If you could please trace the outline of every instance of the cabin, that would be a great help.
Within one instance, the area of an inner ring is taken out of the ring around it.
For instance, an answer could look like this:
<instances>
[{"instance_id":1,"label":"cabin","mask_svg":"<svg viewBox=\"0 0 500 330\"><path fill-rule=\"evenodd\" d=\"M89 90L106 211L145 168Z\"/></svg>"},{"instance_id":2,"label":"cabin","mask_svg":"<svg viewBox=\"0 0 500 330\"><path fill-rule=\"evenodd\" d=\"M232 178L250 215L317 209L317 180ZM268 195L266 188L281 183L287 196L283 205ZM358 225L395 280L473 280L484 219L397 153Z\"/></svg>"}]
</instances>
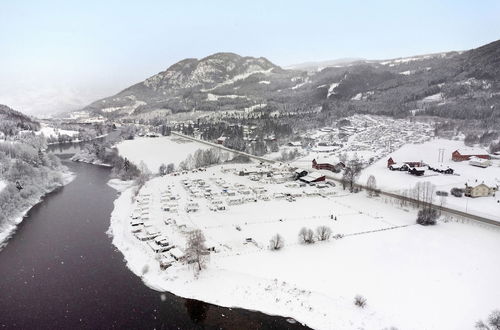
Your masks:
<instances>
[{"instance_id":1,"label":"cabin","mask_svg":"<svg viewBox=\"0 0 500 330\"><path fill-rule=\"evenodd\" d=\"M287 146L294 147L301 147L302 145L300 141L291 141L293 142L289 142L287 145Z\"/></svg>"},{"instance_id":2,"label":"cabin","mask_svg":"<svg viewBox=\"0 0 500 330\"><path fill-rule=\"evenodd\" d=\"M312 161L312 168L319 170L328 170L333 172L336 173L340 172L344 167L345 169L345 164L342 162L340 162L335 165L328 163L317 163L317 162L314 158Z\"/></svg>"},{"instance_id":3,"label":"cabin","mask_svg":"<svg viewBox=\"0 0 500 330\"><path fill-rule=\"evenodd\" d=\"M465 183L465 186L464 195L468 197L474 197L472 198L481 197L495 196L495 192L498 191L498 185L494 184L488 184L483 182L479 183L478 184L477 179L475 182L471 182Z\"/></svg>"},{"instance_id":4,"label":"cabin","mask_svg":"<svg viewBox=\"0 0 500 330\"><path fill-rule=\"evenodd\" d=\"M186 212L195 212L199 210L199 204L195 202L188 202L186 205Z\"/></svg>"},{"instance_id":5,"label":"cabin","mask_svg":"<svg viewBox=\"0 0 500 330\"><path fill-rule=\"evenodd\" d=\"M177 246L169 251L170 256L177 261L181 260L184 256L184 254Z\"/></svg>"},{"instance_id":6,"label":"cabin","mask_svg":"<svg viewBox=\"0 0 500 330\"><path fill-rule=\"evenodd\" d=\"M222 136L220 137L216 140L217 145L218 144L223 145L224 143L227 139L227 138L228 137Z\"/></svg>"},{"instance_id":7,"label":"cabin","mask_svg":"<svg viewBox=\"0 0 500 330\"><path fill-rule=\"evenodd\" d=\"M401 163L394 163L387 167L392 171L407 171L409 170L409 166L407 164Z\"/></svg>"},{"instance_id":8,"label":"cabin","mask_svg":"<svg viewBox=\"0 0 500 330\"><path fill-rule=\"evenodd\" d=\"M414 166L416 167L409 167L408 172L410 174L417 176L421 176L425 174L425 168L423 167L418 167Z\"/></svg>"},{"instance_id":9,"label":"cabin","mask_svg":"<svg viewBox=\"0 0 500 330\"><path fill-rule=\"evenodd\" d=\"M238 197L234 197L232 198L228 198L226 202L227 202L227 205L236 205L243 204L243 199L242 199Z\"/></svg>"},{"instance_id":10,"label":"cabin","mask_svg":"<svg viewBox=\"0 0 500 330\"><path fill-rule=\"evenodd\" d=\"M392 157L390 157L387 162L387 167L392 170L397 170L406 171L413 167L423 167L425 164L421 161L407 161L400 163L396 163Z\"/></svg>"},{"instance_id":11,"label":"cabin","mask_svg":"<svg viewBox=\"0 0 500 330\"><path fill-rule=\"evenodd\" d=\"M479 167L485 168L490 166L491 165L491 161L488 159L481 158L474 156L472 157L471 157L469 161L469 165Z\"/></svg>"},{"instance_id":12,"label":"cabin","mask_svg":"<svg viewBox=\"0 0 500 330\"><path fill-rule=\"evenodd\" d=\"M466 161L471 160L472 156L473 157L484 159L490 159L490 158L489 154L485 151L481 149L477 148L468 148L464 149L459 149L455 150L452 154L452 160L457 162L462 161Z\"/></svg>"},{"instance_id":13,"label":"cabin","mask_svg":"<svg viewBox=\"0 0 500 330\"><path fill-rule=\"evenodd\" d=\"M325 181L326 177L322 174L318 172L311 172L306 175L306 176L299 178L300 181L310 184L316 182Z\"/></svg>"}]
</instances>

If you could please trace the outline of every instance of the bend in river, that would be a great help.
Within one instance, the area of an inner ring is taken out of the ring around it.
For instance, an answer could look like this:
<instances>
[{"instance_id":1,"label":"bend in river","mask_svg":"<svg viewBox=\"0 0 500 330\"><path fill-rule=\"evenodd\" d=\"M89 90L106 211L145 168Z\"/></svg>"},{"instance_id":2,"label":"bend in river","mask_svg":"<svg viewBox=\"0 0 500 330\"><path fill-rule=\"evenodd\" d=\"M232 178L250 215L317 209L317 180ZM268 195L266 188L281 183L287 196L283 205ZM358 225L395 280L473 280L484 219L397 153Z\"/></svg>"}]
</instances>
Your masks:
<instances>
[{"instance_id":1,"label":"bend in river","mask_svg":"<svg viewBox=\"0 0 500 330\"><path fill-rule=\"evenodd\" d=\"M74 329L79 328L102 329L118 328L153 329L189 329L194 328L223 329L289 329L302 328L301 324L290 324L285 318L272 316L246 310L225 308L190 299L184 299L168 293L159 293L148 288L126 266L121 253L115 249L106 233L109 226L109 219L117 193L107 185L110 169L81 163L64 162L76 175L75 180L66 186L50 194L30 211L4 249L0 253L0 328L13 329ZM52 147L52 151L73 152L79 147L71 144L71 148Z\"/></svg>"}]
</instances>

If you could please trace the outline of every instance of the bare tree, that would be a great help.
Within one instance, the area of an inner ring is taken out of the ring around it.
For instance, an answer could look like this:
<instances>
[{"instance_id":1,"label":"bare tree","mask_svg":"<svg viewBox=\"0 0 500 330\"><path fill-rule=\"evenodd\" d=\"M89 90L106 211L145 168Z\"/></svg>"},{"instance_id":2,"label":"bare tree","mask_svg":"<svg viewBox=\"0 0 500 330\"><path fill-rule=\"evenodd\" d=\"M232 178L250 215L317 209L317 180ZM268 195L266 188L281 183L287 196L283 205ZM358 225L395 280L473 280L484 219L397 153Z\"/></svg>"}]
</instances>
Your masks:
<instances>
[{"instance_id":1,"label":"bare tree","mask_svg":"<svg viewBox=\"0 0 500 330\"><path fill-rule=\"evenodd\" d=\"M490 314L488 318L487 323L485 323L481 320L476 323L475 328L481 330L500 330L500 310L495 310Z\"/></svg>"},{"instance_id":2,"label":"bare tree","mask_svg":"<svg viewBox=\"0 0 500 330\"><path fill-rule=\"evenodd\" d=\"M166 174L170 174L170 173L174 172L175 168L173 163L169 163L166 168Z\"/></svg>"},{"instance_id":3,"label":"bare tree","mask_svg":"<svg viewBox=\"0 0 500 330\"><path fill-rule=\"evenodd\" d=\"M367 186L367 193L368 197L378 196L377 190L377 188L376 179L374 175L370 175L367 181L366 188Z\"/></svg>"},{"instance_id":4,"label":"bare tree","mask_svg":"<svg viewBox=\"0 0 500 330\"><path fill-rule=\"evenodd\" d=\"M271 250L277 250L281 249L284 245L284 241L283 237L279 234L277 234L273 236L270 241L270 245L269 245Z\"/></svg>"},{"instance_id":5,"label":"bare tree","mask_svg":"<svg viewBox=\"0 0 500 330\"><path fill-rule=\"evenodd\" d=\"M354 191L354 185L356 180L359 176L361 172L362 168L362 164L361 163L357 158L353 158L348 162L343 174L342 181L349 185L349 189L351 193Z\"/></svg>"},{"instance_id":6,"label":"bare tree","mask_svg":"<svg viewBox=\"0 0 500 330\"><path fill-rule=\"evenodd\" d=\"M359 307L362 308L366 307L367 301L364 297L360 295L356 295L354 299L354 304Z\"/></svg>"},{"instance_id":7,"label":"bare tree","mask_svg":"<svg viewBox=\"0 0 500 330\"><path fill-rule=\"evenodd\" d=\"M139 167L139 169L140 173L136 179L136 183L138 187L138 191L151 177L151 172L148 168L146 164L142 161L141 160Z\"/></svg>"},{"instance_id":8,"label":"bare tree","mask_svg":"<svg viewBox=\"0 0 500 330\"><path fill-rule=\"evenodd\" d=\"M304 227L300 230L299 235L299 240L303 243L310 244L314 243L314 232L310 229Z\"/></svg>"},{"instance_id":9,"label":"bare tree","mask_svg":"<svg viewBox=\"0 0 500 330\"><path fill-rule=\"evenodd\" d=\"M209 257L209 253L205 245L205 238L201 230L195 229L189 233L186 249L186 256L188 263L191 263L195 265L194 269L196 273L200 272L201 270L205 268Z\"/></svg>"},{"instance_id":10,"label":"bare tree","mask_svg":"<svg viewBox=\"0 0 500 330\"><path fill-rule=\"evenodd\" d=\"M163 163L162 163L159 168L159 173L161 176L165 176L163 175L167 174L167 166Z\"/></svg>"},{"instance_id":11,"label":"bare tree","mask_svg":"<svg viewBox=\"0 0 500 330\"><path fill-rule=\"evenodd\" d=\"M331 235L332 231L329 227L325 226L318 226L316 230L318 240L321 241L329 240L329 239Z\"/></svg>"}]
</instances>

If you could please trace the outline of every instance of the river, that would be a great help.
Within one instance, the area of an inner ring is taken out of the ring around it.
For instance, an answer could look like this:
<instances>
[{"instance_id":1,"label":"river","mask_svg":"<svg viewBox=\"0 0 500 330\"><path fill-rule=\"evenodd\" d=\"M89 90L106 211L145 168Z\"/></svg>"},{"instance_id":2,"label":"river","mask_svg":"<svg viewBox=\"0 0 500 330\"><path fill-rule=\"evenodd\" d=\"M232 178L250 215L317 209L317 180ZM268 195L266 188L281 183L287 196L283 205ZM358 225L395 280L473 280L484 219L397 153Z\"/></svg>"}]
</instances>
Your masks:
<instances>
[{"instance_id":1,"label":"river","mask_svg":"<svg viewBox=\"0 0 500 330\"><path fill-rule=\"evenodd\" d=\"M109 180L110 169L81 163L70 162L67 155L60 155L65 165L76 174L76 178L69 184L46 196L43 202L32 208L11 239L0 253L0 328L11 329L167 329L289 329L303 328L299 323L291 324L284 318L246 310L225 308L194 300L184 299L168 293L160 293L150 289L126 267L122 254L115 249L106 233L109 226L109 219L117 193L105 183ZM59 153L70 153L80 148L75 144L61 147L52 146L51 151Z\"/></svg>"}]
</instances>

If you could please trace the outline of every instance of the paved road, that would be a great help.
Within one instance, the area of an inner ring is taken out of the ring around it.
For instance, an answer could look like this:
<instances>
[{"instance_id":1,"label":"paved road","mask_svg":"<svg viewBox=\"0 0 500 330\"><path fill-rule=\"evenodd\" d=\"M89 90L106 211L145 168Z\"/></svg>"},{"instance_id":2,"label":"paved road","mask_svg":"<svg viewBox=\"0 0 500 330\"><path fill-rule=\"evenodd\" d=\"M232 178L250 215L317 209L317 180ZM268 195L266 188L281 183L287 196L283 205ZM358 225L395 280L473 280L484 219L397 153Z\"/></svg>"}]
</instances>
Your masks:
<instances>
[{"instance_id":1,"label":"paved road","mask_svg":"<svg viewBox=\"0 0 500 330\"><path fill-rule=\"evenodd\" d=\"M496 220L472 214L461 211L455 209L444 207L440 205L425 203L409 197L400 195L386 191L378 190L379 194L400 200L416 203L432 207L441 211L449 214L467 218L480 222L496 226L500 226L500 222ZM176 132L172 132L172 134L201 143L205 144L236 154L243 155L256 160L263 162L272 163L276 163L276 161L257 156L252 155L247 153L230 149L221 145L187 136ZM338 182L342 181L330 175L326 174L326 178ZM356 184L357 188L367 189L365 185Z\"/></svg>"}]
</instances>

